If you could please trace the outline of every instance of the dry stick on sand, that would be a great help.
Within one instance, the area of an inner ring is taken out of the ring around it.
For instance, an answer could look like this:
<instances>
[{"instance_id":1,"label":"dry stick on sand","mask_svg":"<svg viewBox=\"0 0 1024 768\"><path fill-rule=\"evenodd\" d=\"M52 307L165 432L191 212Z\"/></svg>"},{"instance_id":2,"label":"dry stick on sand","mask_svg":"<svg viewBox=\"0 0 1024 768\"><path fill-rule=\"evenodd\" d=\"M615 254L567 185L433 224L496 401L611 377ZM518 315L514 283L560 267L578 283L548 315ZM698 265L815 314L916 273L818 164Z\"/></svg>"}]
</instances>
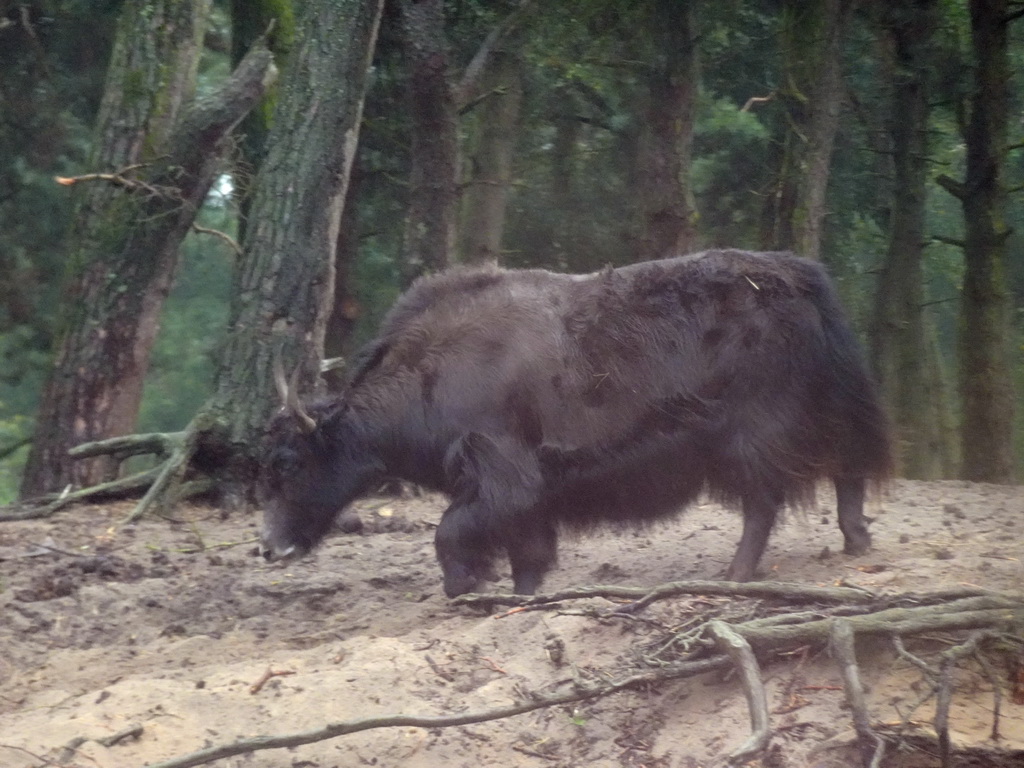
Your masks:
<instances>
[{"instance_id":1,"label":"dry stick on sand","mask_svg":"<svg viewBox=\"0 0 1024 768\"><path fill-rule=\"evenodd\" d=\"M390 727L407 727L438 728L465 725L506 718L557 705L603 697L621 691L729 667L729 659L718 657L697 661L685 662L653 672L638 674L609 684L583 687L574 691L474 713L452 716L420 716L394 715L331 723L313 730L284 735L255 737L205 749L180 757L147 766L147 768L188 768L232 756L267 749L299 746L366 730Z\"/></svg>"},{"instance_id":2,"label":"dry stick on sand","mask_svg":"<svg viewBox=\"0 0 1024 768\"><path fill-rule=\"evenodd\" d=\"M751 664L754 649L764 652L811 643L825 644L832 638L836 622L841 620L849 631L891 635L966 629L1005 629L1015 623L1024 623L1024 597L975 590L885 598L887 604L901 598L911 603L911 607L897 607L840 618L816 618L821 614L809 612L757 619L730 625L720 621L707 622L709 635L730 640L717 643L730 654L680 662L602 685L577 686L576 690L473 713L432 717L396 715L330 723L309 731L273 736L261 736L209 748L151 765L146 768L189 768L227 757L268 749L300 746L361 731L389 727L443 728L496 720L566 703L596 699L626 690L727 668L737 659L751 708L754 735L735 755L749 754L746 749L767 742L767 710L757 703L764 694L756 691L761 682L756 663ZM819 588L782 584L739 584L727 582L688 582L671 584L651 590L616 587L594 587L542 596L465 596L456 602L479 605L510 604L545 604L576 597L612 596L642 599L651 594L712 594L784 599L784 594L796 603L863 601L881 599L860 590ZM940 594L956 598L929 605L914 605L916 601L933 600ZM734 646L736 635L743 643Z\"/></svg>"}]
</instances>

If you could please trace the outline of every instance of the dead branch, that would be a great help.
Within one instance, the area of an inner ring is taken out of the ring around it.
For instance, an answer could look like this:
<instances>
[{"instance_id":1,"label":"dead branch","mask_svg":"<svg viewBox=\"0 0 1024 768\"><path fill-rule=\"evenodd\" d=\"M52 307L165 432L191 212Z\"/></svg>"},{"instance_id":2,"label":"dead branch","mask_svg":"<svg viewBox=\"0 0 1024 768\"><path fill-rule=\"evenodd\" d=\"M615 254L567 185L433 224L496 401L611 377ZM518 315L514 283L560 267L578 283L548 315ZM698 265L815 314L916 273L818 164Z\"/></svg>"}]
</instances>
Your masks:
<instances>
[{"instance_id":1,"label":"dead branch","mask_svg":"<svg viewBox=\"0 0 1024 768\"><path fill-rule=\"evenodd\" d=\"M123 478L76 491L50 495L12 505L8 507L0 509L0 522L16 521L48 517L67 506L88 500L126 496L140 492L150 486L159 473L159 468L139 472Z\"/></svg>"},{"instance_id":2,"label":"dead branch","mask_svg":"<svg viewBox=\"0 0 1024 768\"><path fill-rule=\"evenodd\" d=\"M756 96L750 97L740 110L740 112L750 112L755 105L767 103L772 101L777 95L777 91L772 91L767 96L759 97Z\"/></svg>"},{"instance_id":3,"label":"dead branch","mask_svg":"<svg viewBox=\"0 0 1024 768\"><path fill-rule=\"evenodd\" d=\"M727 757L731 763L743 763L762 753L767 748L771 735L768 712L767 696L757 660L749 643L724 622L719 620L712 620L708 625L708 631L714 638L721 651L726 654L739 671L749 709L752 726L752 735Z\"/></svg>"},{"instance_id":4,"label":"dead branch","mask_svg":"<svg viewBox=\"0 0 1024 768\"><path fill-rule=\"evenodd\" d=\"M144 729L141 724L132 724L108 736L96 739L95 741L105 747L111 747L124 740L130 738L139 738L142 734Z\"/></svg>"},{"instance_id":5,"label":"dead branch","mask_svg":"<svg viewBox=\"0 0 1024 768\"><path fill-rule=\"evenodd\" d=\"M76 459L107 455L111 456L118 461L122 461L132 456L151 454L161 457L166 457L184 440L185 432L175 432L173 433L154 433L123 436L81 444L71 449L68 454Z\"/></svg>"},{"instance_id":6,"label":"dead branch","mask_svg":"<svg viewBox=\"0 0 1024 768\"><path fill-rule=\"evenodd\" d=\"M891 608L846 618L856 633L909 635L929 631L944 631L989 628L1005 628L1014 623L1024 621L1024 598L1008 595L992 594L919 607ZM834 618L825 618L792 625L786 624L765 625L761 619L738 624L733 627L758 650L770 650L786 646L808 643L824 644L830 639Z\"/></svg>"},{"instance_id":7,"label":"dead branch","mask_svg":"<svg viewBox=\"0 0 1024 768\"><path fill-rule=\"evenodd\" d=\"M847 619L838 619L833 622L831 637L832 650L838 661L848 704L852 712L862 763L867 768L878 768L885 751L885 742L872 730L855 653L853 624Z\"/></svg>"},{"instance_id":8,"label":"dead branch","mask_svg":"<svg viewBox=\"0 0 1024 768\"><path fill-rule=\"evenodd\" d=\"M197 224L193 223L192 230L200 234L207 234L218 238L227 244L232 250L236 256L241 256L243 252L241 247L237 241L224 232L214 229L201 226Z\"/></svg>"},{"instance_id":9,"label":"dead branch","mask_svg":"<svg viewBox=\"0 0 1024 768\"><path fill-rule=\"evenodd\" d=\"M529 606L544 605L568 600L598 597L639 601L629 609L636 612L657 600L691 594L756 598L792 602L867 603L877 597L871 591L847 587L820 587L778 582L739 582L694 580L668 583L651 588L620 586L592 586L568 589L546 595L474 594L464 595L453 599L455 604L482 606Z\"/></svg>"},{"instance_id":10,"label":"dead branch","mask_svg":"<svg viewBox=\"0 0 1024 768\"><path fill-rule=\"evenodd\" d=\"M189 768L224 758L269 749L300 746L366 730L393 727L441 728L473 724L506 718L557 705L600 698L629 689L648 686L661 682L688 677L728 667L730 662L725 656L696 661L686 662L654 671L630 676L616 682L597 685L583 685L565 693L541 697L493 709L453 716L426 716L388 715L327 724L309 731L273 736L262 736L204 749L187 755L150 765L145 768Z\"/></svg>"}]
</instances>

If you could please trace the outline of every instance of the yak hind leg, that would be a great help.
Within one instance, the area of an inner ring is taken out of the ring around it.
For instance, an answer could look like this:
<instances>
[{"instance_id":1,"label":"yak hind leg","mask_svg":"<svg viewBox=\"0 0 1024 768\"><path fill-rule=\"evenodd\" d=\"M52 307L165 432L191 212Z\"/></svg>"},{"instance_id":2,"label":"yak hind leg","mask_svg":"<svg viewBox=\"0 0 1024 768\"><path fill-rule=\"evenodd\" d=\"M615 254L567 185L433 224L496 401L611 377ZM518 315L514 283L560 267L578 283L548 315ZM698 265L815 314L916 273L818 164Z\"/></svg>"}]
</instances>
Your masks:
<instances>
[{"instance_id":1,"label":"yak hind leg","mask_svg":"<svg viewBox=\"0 0 1024 768\"><path fill-rule=\"evenodd\" d=\"M510 535L507 547L512 573L515 594L533 595L539 589L547 572L552 568L557 559L557 531L554 525L546 521L529 525Z\"/></svg>"},{"instance_id":2,"label":"yak hind leg","mask_svg":"<svg viewBox=\"0 0 1024 768\"><path fill-rule=\"evenodd\" d=\"M732 561L725 573L725 580L741 582L749 581L754 578L756 569L765 550L778 513L782 503L781 494L773 493L745 494L742 501L743 527L741 538Z\"/></svg>"},{"instance_id":3,"label":"yak hind leg","mask_svg":"<svg viewBox=\"0 0 1024 768\"><path fill-rule=\"evenodd\" d=\"M870 549L872 541L868 528L868 522L863 513L865 493L865 478L834 478L837 499L838 523L844 537L844 553L851 555L861 555Z\"/></svg>"}]
</instances>

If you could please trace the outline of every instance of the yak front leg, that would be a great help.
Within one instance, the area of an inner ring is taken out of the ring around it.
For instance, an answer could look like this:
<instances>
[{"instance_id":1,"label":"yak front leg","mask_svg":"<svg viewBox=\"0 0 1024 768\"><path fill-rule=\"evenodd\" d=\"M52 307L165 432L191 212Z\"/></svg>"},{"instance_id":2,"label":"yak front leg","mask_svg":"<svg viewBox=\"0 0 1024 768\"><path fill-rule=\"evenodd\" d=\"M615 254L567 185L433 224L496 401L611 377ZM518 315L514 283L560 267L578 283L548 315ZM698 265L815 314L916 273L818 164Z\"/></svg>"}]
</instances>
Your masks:
<instances>
[{"instance_id":1,"label":"yak front leg","mask_svg":"<svg viewBox=\"0 0 1024 768\"><path fill-rule=\"evenodd\" d=\"M742 582L753 580L756 569L765 550L781 504L781 495L773 493L755 495L745 495L742 502L743 516L743 529L741 538L734 557L725 574L727 580Z\"/></svg>"}]
</instances>

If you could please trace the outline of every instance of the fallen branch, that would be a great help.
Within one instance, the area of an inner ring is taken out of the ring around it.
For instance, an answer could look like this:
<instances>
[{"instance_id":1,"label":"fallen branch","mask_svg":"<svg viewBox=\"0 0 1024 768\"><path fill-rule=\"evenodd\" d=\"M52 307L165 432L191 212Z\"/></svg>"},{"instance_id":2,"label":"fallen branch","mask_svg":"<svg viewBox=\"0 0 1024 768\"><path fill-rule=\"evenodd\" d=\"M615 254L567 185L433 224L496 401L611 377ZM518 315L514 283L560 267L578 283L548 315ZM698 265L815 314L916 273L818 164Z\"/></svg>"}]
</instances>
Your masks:
<instances>
[{"instance_id":1,"label":"fallen branch","mask_svg":"<svg viewBox=\"0 0 1024 768\"><path fill-rule=\"evenodd\" d=\"M0 509L0 522L16 521L48 517L67 506L88 500L95 500L109 498L119 498L142 492L151 485L158 474L160 468L154 468L112 481L76 491L47 496L23 502Z\"/></svg>"},{"instance_id":2,"label":"fallen branch","mask_svg":"<svg viewBox=\"0 0 1024 768\"><path fill-rule=\"evenodd\" d=\"M124 740L130 738L137 738L141 736L144 729L141 724L132 724L108 736L95 739L96 742L106 747L111 747Z\"/></svg>"},{"instance_id":3,"label":"fallen branch","mask_svg":"<svg viewBox=\"0 0 1024 768\"><path fill-rule=\"evenodd\" d=\"M1015 622L1024 622L1024 598L1008 595L993 594L932 605L908 608L893 608L845 618L855 633L908 635L929 631L944 631L992 628L1003 630ZM834 617L792 625L784 624L765 625L762 619L734 625L734 629L760 650L769 650L786 646L807 643L823 644L830 639Z\"/></svg>"},{"instance_id":4,"label":"fallen branch","mask_svg":"<svg viewBox=\"0 0 1024 768\"><path fill-rule=\"evenodd\" d=\"M751 597L769 600L798 602L851 603L867 603L877 598L875 594L865 589L846 587L823 587L777 582L742 582L695 580L682 582L671 582L651 588L620 586L592 586L568 589L546 595L470 594L454 598L453 603L457 605L492 606L498 605L517 606L535 606L571 600L598 597L639 601L629 609L636 612L657 600L692 594L737 597Z\"/></svg>"},{"instance_id":5,"label":"fallen branch","mask_svg":"<svg viewBox=\"0 0 1024 768\"><path fill-rule=\"evenodd\" d=\"M686 662L656 671L634 675L616 682L600 685L580 687L571 692L534 699L489 710L450 716L425 716L391 715L331 723L309 731L273 736L262 736L213 747L151 765L145 768L188 768L232 756L269 749L300 746L366 730L393 727L441 728L473 724L511 717L541 709L568 703L596 699L622 691L675 679L689 677L730 666L725 656L697 661Z\"/></svg>"}]
</instances>

